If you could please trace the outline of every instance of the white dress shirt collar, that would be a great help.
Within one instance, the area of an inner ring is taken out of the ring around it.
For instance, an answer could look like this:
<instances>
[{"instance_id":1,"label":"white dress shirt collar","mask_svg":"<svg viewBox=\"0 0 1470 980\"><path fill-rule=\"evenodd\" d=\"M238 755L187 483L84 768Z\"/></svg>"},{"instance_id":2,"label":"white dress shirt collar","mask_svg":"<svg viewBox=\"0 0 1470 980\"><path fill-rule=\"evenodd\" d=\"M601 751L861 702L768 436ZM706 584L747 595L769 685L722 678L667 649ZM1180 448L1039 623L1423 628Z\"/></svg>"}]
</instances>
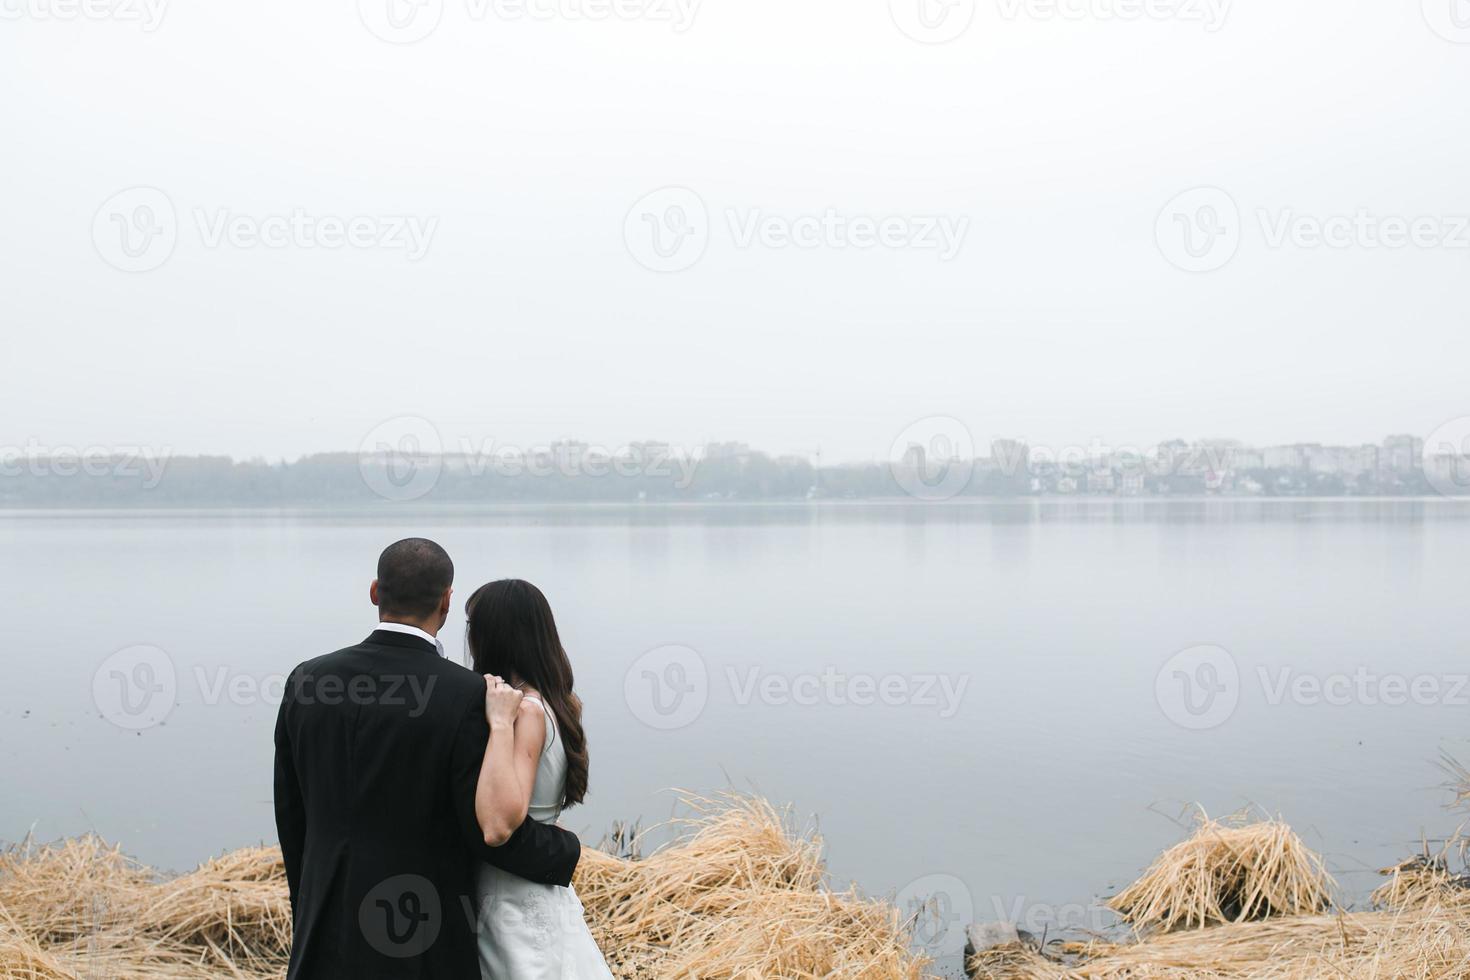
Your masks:
<instances>
[{"instance_id":1,"label":"white dress shirt collar","mask_svg":"<svg viewBox=\"0 0 1470 980\"><path fill-rule=\"evenodd\" d=\"M440 657L445 656L445 651L441 641L435 636L419 628L406 624L390 622L378 622L376 630L400 633L420 638L432 644Z\"/></svg>"}]
</instances>

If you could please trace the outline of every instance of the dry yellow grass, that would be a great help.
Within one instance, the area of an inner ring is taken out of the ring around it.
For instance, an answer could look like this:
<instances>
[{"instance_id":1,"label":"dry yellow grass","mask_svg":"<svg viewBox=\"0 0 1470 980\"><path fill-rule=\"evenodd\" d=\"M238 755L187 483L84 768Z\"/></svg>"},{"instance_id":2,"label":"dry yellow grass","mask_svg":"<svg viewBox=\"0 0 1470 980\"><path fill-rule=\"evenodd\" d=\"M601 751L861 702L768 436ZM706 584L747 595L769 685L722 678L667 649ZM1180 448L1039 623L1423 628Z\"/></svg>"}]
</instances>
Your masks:
<instances>
[{"instance_id":1,"label":"dry yellow grass","mask_svg":"<svg viewBox=\"0 0 1470 980\"><path fill-rule=\"evenodd\" d=\"M853 893L835 893L827 887L819 837L799 833L766 801L737 795L713 800L685 798L694 811L680 840L643 860L627 861L601 854L586 854L575 883L600 946L629 963L631 975L708 980L779 977L795 980L824 977L858 980L920 980L926 964L911 954L897 908Z\"/></svg>"},{"instance_id":2,"label":"dry yellow grass","mask_svg":"<svg viewBox=\"0 0 1470 980\"><path fill-rule=\"evenodd\" d=\"M1470 910L1470 875L1450 872L1446 857L1416 856L1382 871L1390 879L1373 892L1371 900L1375 907L1402 910L1413 910L1441 908Z\"/></svg>"},{"instance_id":3,"label":"dry yellow grass","mask_svg":"<svg viewBox=\"0 0 1470 980\"><path fill-rule=\"evenodd\" d=\"M674 843L643 860L630 861L588 849L575 879L594 932L621 978L847 978L851 980L921 980L925 962L910 953L898 912L891 904L829 889L818 837L796 833L776 810L762 800L733 796L716 800L687 800L694 811ZM0 856L0 977L30 980L125 980L235 977L244 980L280 978L289 948L290 913L279 850L271 848L246 849L218 858L183 876L164 880L93 836L44 847L19 847Z\"/></svg>"},{"instance_id":4,"label":"dry yellow grass","mask_svg":"<svg viewBox=\"0 0 1470 980\"><path fill-rule=\"evenodd\" d=\"M1071 943L1047 958L1027 948L1008 949L972 963L978 975L1007 980L1317 980L1324 977L1369 980L1462 980L1470 975L1470 903L1461 878L1447 871L1444 861L1411 860L1384 872L1392 878L1373 895L1378 912L1326 914L1333 884L1321 861L1279 820L1248 821L1239 815L1223 822L1202 818L1191 837L1163 853L1138 880L1110 903L1132 921L1143 937L1139 941Z\"/></svg>"},{"instance_id":5,"label":"dry yellow grass","mask_svg":"<svg viewBox=\"0 0 1470 980\"><path fill-rule=\"evenodd\" d=\"M1166 852L1120 898L1147 934L1139 942L1074 944L1042 954L1021 943L988 952L972 964L978 975L993 980L1250 980L1461 980L1470 976L1470 901L1462 882L1442 861L1415 859L1390 870L1370 912L1322 914L1331 884L1318 859L1280 822L1204 821L1190 839ZM591 925L618 978L737 980L841 978L852 980L924 980L929 964L911 954L899 913L891 904L829 889L817 837L795 831L783 814L759 799L690 800L694 812L672 844L639 861L587 850L576 879ZM276 849L249 849L211 861L189 874L165 880L90 836L47 847L21 847L0 855L0 977L22 980L203 980L277 980L282 974L290 929L283 870ZM1201 926L1197 924L1270 912L1266 919Z\"/></svg>"},{"instance_id":6,"label":"dry yellow grass","mask_svg":"<svg viewBox=\"0 0 1470 980\"><path fill-rule=\"evenodd\" d=\"M1139 879L1111 900L1108 905L1141 932L1167 931L1286 915L1298 916L1319 913L1330 907L1333 882L1320 857L1310 850L1285 823L1278 820L1251 821L1243 813L1221 820L1212 820L1201 814L1196 831L1186 840L1164 852Z\"/></svg>"}]
</instances>

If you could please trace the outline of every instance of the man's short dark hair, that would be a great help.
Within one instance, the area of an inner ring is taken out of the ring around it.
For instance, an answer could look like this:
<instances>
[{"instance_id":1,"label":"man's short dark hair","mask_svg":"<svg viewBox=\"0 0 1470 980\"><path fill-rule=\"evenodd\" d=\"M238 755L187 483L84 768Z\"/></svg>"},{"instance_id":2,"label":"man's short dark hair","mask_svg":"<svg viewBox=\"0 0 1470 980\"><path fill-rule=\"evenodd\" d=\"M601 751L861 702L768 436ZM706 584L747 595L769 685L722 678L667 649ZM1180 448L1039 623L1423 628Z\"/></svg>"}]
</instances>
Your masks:
<instances>
[{"instance_id":1,"label":"man's short dark hair","mask_svg":"<svg viewBox=\"0 0 1470 980\"><path fill-rule=\"evenodd\" d=\"M407 538L394 543L382 552L377 568L379 612L388 615L420 619L430 617L437 611L444 594L453 584L454 568L448 553L435 542L422 538Z\"/></svg>"}]
</instances>

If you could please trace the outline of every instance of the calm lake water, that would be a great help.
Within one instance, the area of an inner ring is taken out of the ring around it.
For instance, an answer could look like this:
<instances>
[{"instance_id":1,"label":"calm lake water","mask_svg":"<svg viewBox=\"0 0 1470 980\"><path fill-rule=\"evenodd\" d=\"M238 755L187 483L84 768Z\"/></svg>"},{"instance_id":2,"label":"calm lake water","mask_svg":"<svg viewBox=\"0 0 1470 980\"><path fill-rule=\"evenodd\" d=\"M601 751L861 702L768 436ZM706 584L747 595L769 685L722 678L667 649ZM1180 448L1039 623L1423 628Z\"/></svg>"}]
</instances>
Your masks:
<instances>
[{"instance_id":1,"label":"calm lake water","mask_svg":"<svg viewBox=\"0 0 1470 980\"><path fill-rule=\"evenodd\" d=\"M658 822L672 814L670 788L755 790L820 823L834 876L875 893L938 894L949 917L1097 926L1110 921L1086 906L1124 884L1181 834L1180 815L1194 801L1218 815L1252 803L1285 817L1327 859L1348 897L1362 900L1380 867L1455 826L1435 763L1442 751L1462 753L1470 726L1464 615L1470 508L1444 501L1044 501L1008 504L526 508L447 511L0 514L9 677L0 688L0 838L50 838L94 829L149 863L182 869L216 852L274 838L271 799L272 682L301 660L361 640L376 619L366 595L377 552L392 539L418 533L440 540L457 560L460 596L491 577L527 577L549 594L578 675L592 751L592 796L563 821L594 842L619 818ZM164 651L176 690L161 726L122 728L98 671L116 651L140 645ZM450 656L462 656L462 615L443 634ZM934 938L941 953L960 941L954 928Z\"/></svg>"}]
</instances>

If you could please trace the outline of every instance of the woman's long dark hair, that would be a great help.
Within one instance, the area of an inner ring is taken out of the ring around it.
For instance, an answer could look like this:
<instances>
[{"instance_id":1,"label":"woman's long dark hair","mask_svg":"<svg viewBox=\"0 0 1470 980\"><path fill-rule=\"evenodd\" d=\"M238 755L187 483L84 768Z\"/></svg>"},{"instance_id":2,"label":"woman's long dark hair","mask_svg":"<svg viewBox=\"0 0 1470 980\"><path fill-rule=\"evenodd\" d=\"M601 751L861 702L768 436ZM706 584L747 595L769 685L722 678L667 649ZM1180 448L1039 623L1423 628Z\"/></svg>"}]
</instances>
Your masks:
<instances>
[{"instance_id":1,"label":"woman's long dark hair","mask_svg":"<svg viewBox=\"0 0 1470 980\"><path fill-rule=\"evenodd\" d=\"M558 634L551 608L543 593L531 583L514 578L490 582L474 592L466 602L467 640L475 672L496 675L511 683L535 688L555 717L557 732L562 739L568 764L562 807L572 806L583 801L587 790L589 762L585 735L581 722L582 703L573 690L573 671Z\"/></svg>"}]
</instances>

